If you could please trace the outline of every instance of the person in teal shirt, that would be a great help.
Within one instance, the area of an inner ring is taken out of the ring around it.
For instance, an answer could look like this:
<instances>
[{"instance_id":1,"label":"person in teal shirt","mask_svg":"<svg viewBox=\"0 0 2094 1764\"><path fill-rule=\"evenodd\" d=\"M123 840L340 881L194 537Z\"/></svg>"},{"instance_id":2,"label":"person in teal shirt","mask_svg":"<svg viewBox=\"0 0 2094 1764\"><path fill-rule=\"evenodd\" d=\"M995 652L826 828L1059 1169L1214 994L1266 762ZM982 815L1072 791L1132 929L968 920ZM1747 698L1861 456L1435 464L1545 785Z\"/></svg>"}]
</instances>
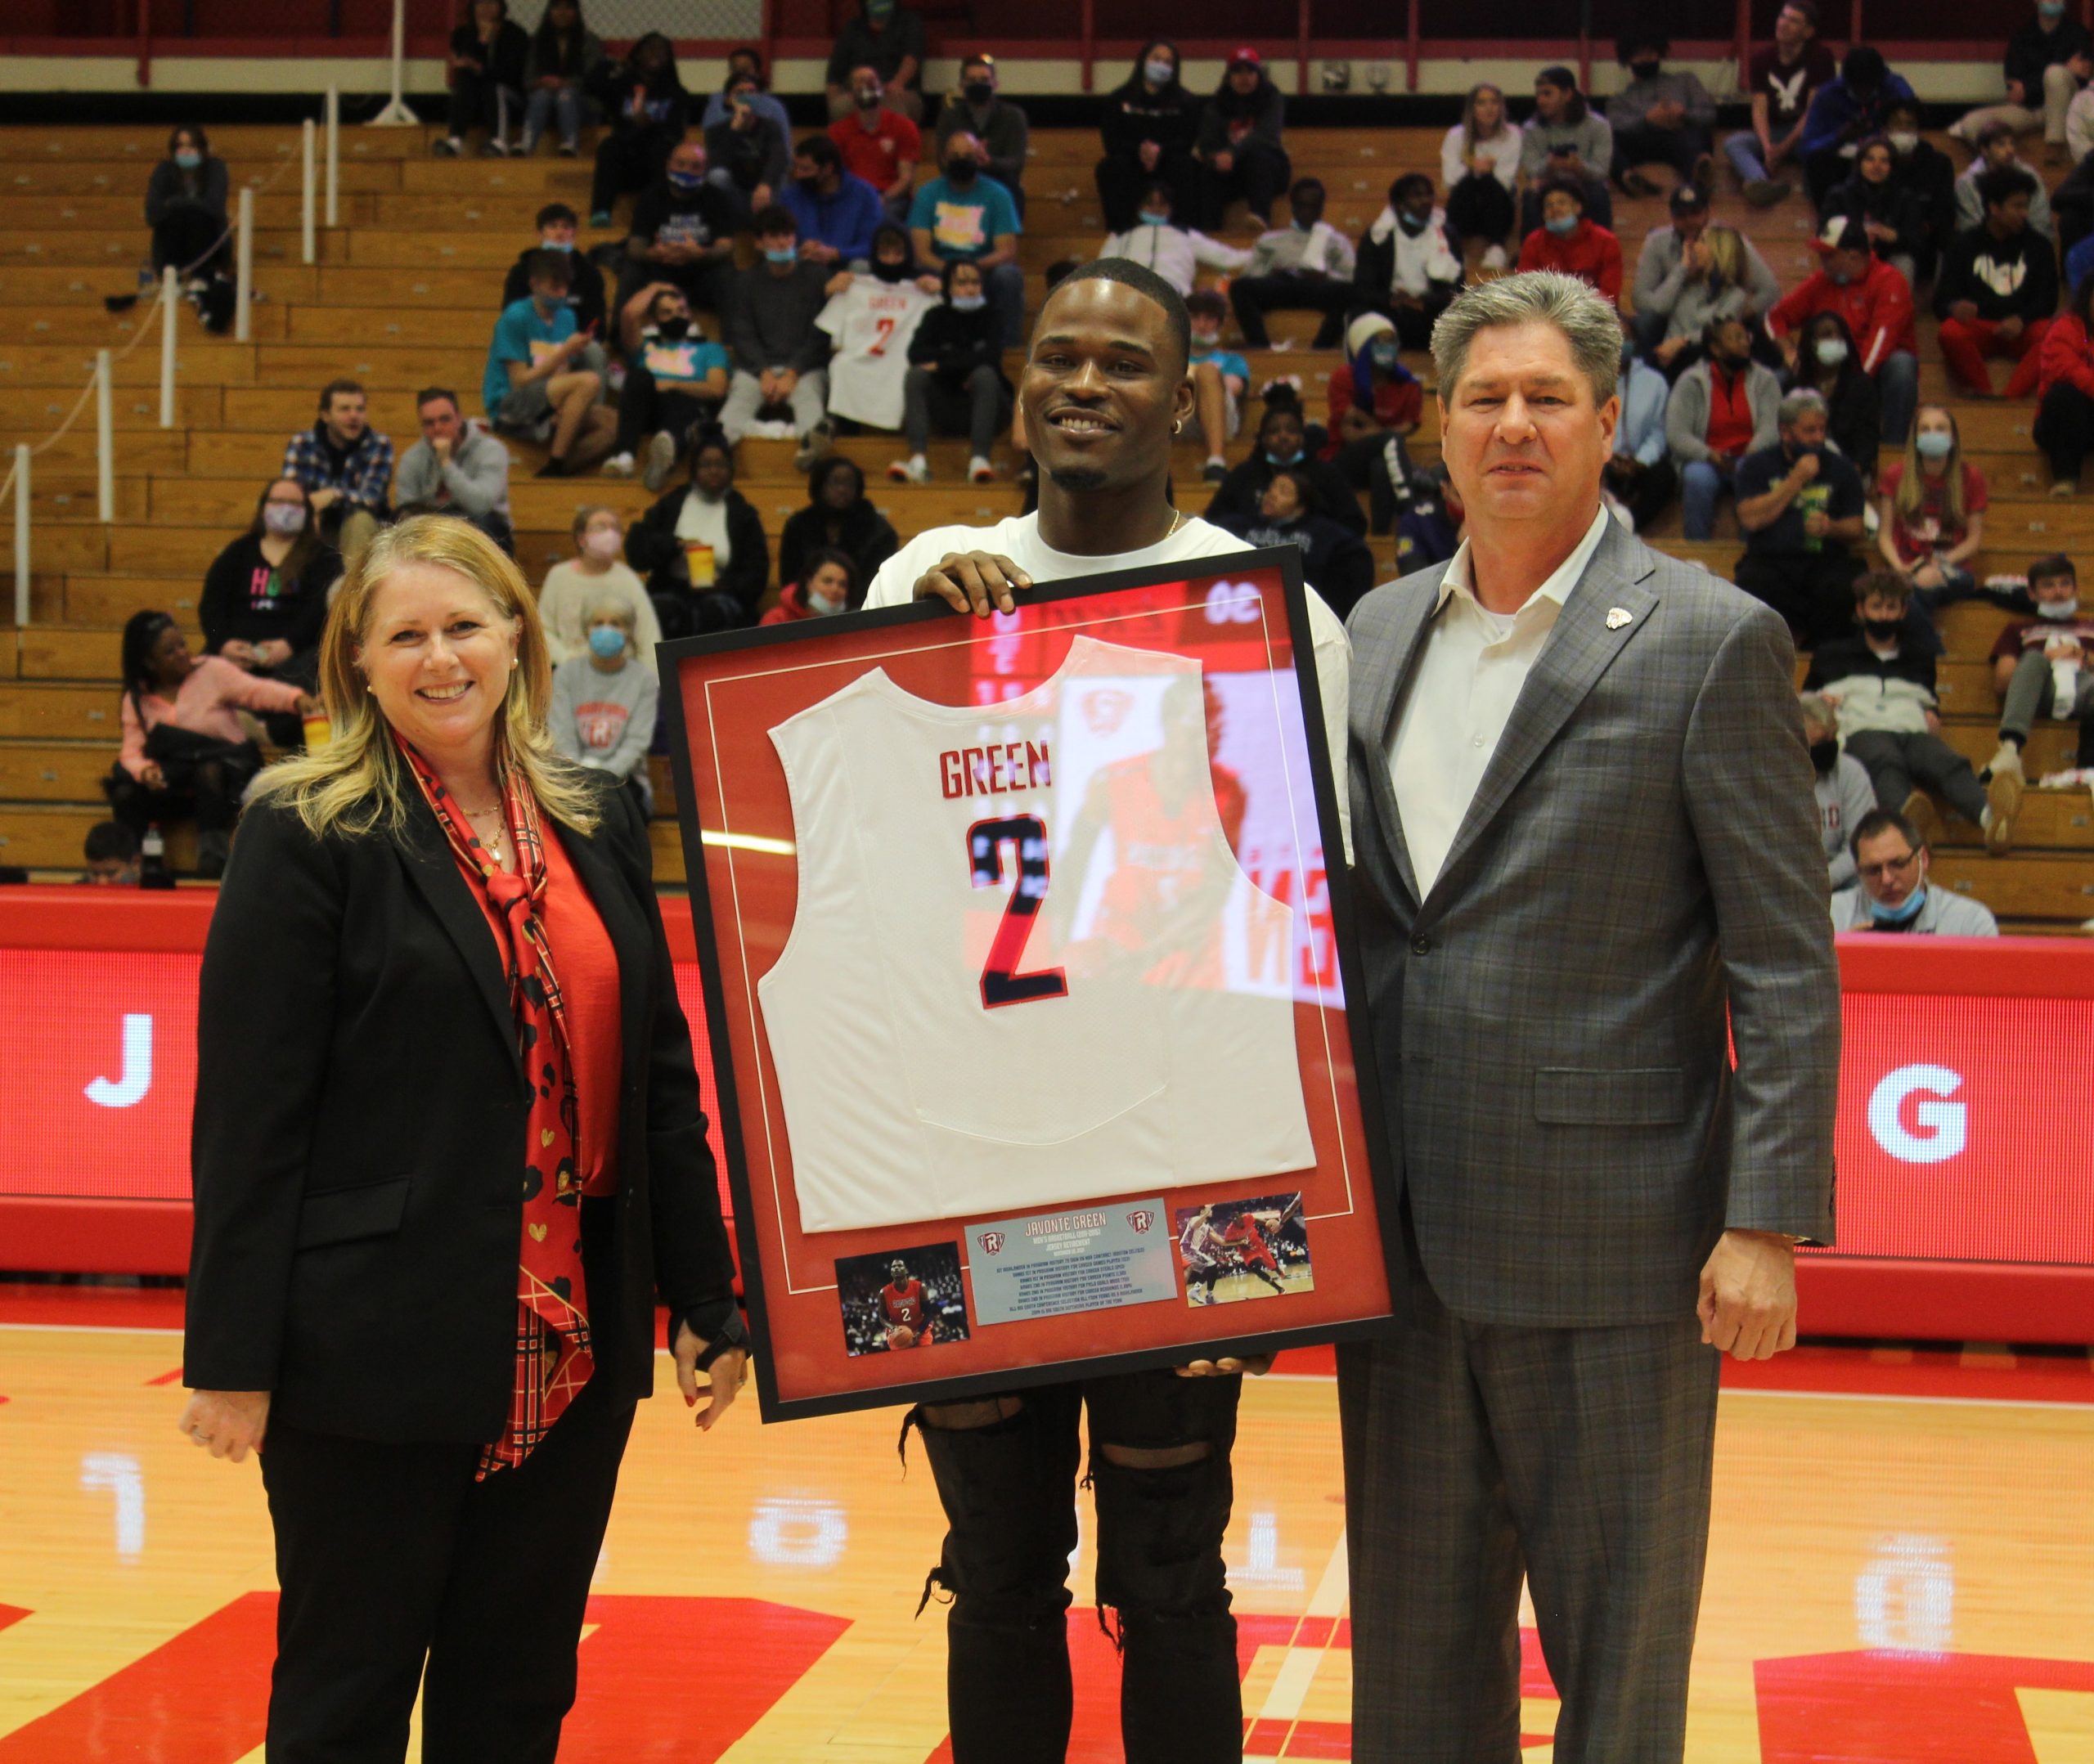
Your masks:
<instances>
[{"instance_id":1,"label":"person in teal shirt","mask_svg":"<svg viewBox=\"0 0 2094 1764\"><path fill-rule=\"evenodd\" d=\"M537 476L568 476L603 458L609 451L616 430L616 416L597 403L604 390L601 375L576 365L591 335L577 330L573 311L564 303L572 274L564 253L546 250L532 254L527 265L531 295L506 307L493 328L482 393L491 424L501 433L549 442L549 459Z\"/></svg>"},{"instance_id":2,"label":"person in teal shirt","mask_svg":"<svg viewBox=\"0 0 2094 1764\"><path fill-rule=\"evenodd\" d=\"M1024 278L1018 260L1018 236L1022 228L1010 191L995 180L982 174L971 155L954 146L944 167L944 175L917 188L908 219L918 262L925 263L973 262L983 274L986 296L1000 319L1004 347L1016 347L1022 339Z\"/></svg>"}]
</instances>

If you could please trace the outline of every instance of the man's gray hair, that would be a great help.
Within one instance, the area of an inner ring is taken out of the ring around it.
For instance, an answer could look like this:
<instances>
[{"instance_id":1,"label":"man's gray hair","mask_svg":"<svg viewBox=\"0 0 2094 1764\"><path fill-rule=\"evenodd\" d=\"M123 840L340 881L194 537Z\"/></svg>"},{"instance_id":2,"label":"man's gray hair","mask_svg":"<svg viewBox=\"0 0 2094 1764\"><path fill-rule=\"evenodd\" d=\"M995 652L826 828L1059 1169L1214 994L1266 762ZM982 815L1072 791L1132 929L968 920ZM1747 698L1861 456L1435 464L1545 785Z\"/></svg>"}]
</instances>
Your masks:
<instances>
[{"instance_id":1,"label":"man's gray hair","mask_svg":"<svg viewBox=\"0 0 2094 1764\"><path fill-rule=\"evenodd\" d=\"M1590 384L1596 406L1605 403L1617 391L1623 343L1620 318L1615 307L1586 283L1558 271L1537 271L1512 275L1464 290L1443 312L1434 325L1430 343L1442 400L1451 402L1474 336L1482 330L1539 322L1552 325L1565 336L1575 362Z\"/></svg>"},{"instance_id":2,"label":"man's gray hair","mask_svg":"<svg viewBox=\"0 0 2094 1764\"><path fill-rule=\"evenodd\" d=\"M1808 388L1798 388L1785 393L1777 406L1777 424L1782 427L1792 427L1801 419L1814 411L1829 418L1829 407L1824 397L1816 390Z\"/></svg>"},{"instance_id":3,"label":"man's gray hair","mask_svg":"<svg viewBox=\"0 0 2094 1764\"><path fill-rule=\"evenodd\" d=\"M1839 730L1839 723L1836 708L1827 699L1816 693L1799 694L1799 709L1806 723L1814 724L1836 735Z\"/></svg>"}]
</instances>

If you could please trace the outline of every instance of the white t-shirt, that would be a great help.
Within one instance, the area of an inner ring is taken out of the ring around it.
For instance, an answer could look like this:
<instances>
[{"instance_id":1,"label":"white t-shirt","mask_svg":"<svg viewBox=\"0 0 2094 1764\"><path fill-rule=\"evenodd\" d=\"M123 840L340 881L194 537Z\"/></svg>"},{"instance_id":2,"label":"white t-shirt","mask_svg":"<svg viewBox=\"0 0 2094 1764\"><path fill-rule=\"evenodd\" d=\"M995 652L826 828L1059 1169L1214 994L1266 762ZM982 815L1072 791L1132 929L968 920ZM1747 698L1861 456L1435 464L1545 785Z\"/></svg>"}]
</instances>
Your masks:
<instances>
[{"instance_id":1,"label":"white t-shirt","mask_svg":"<svg viewBox=\"0 0 2094 1764\"><path fill-rule=\"evenodd\" d=\"M940 303L912 281L888 284L871 275L859 275L845 290L832 296L816 319L816 327L834 339L835 350L828 365L828 409L829 413L887 431L900 430L904 422L904 382L909 366L908 348L925 312Z\"/></svg>"},{"instance_id":2,"label":"white t-shirt","mask_svg":"<svg viewBox=\"0 0 2094 1764\"><path fill-rule=\"evenodd\" d=\"M916 581L952 551L983 550L1008 557L1037 582L1204 559L1251 549L1241 539L1198 518L1189 518L1173 533L1156 545L1121 554L1086 556L1058 552L1039 539L1037 512L982 527L955 525L928 529L902 545L876 572L864 604L868 608L910 604ZM1350 646L1343 626L1310 584L1307 594L1313 652L1346 860L1351 860L1346 761Z\"/></svg>"}]
</instances>

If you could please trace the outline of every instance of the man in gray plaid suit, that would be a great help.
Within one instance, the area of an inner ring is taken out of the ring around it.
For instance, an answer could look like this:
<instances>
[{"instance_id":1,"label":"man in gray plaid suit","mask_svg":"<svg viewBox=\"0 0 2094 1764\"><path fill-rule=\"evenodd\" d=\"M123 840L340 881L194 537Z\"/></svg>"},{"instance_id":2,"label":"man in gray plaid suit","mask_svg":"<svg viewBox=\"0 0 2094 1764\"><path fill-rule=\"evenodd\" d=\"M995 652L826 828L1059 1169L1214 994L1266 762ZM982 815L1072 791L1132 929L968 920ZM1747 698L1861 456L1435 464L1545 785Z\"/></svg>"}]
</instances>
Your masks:
<instances>
[{"instance_id":1,"label":"man in gray plaid suit","mask_svg":"<svg viewBox=\"0 0 2094 1764\"><path fill-rule=\"evenodd\" d=\"M1794 1243L1829 1240L1840 998L1789 635L1777 616L1728 583L1647 549L1606 514L1598 494L1619 413L1620 329L1613 307L1575 280L1548 272L1508 277L1465 292L1435 326L1445 456L1469 535L1453 560L1373 590L1353 613L1350 774L1368 1007L1400 1195L1383 1214L1400 1222L1409 1278L1394 1337L1340 1349L1354 1624L1355 1758L1378 1764L1512 1764L1519 1753L1518 1600L1524 1573L1562 1708L1554 1739L1557 1764L1637 1764L1683 1757L1688 1672L1705 1551L1719 1353L1764 1358L1795 1342Z\"/></svg>"}]
</instances>

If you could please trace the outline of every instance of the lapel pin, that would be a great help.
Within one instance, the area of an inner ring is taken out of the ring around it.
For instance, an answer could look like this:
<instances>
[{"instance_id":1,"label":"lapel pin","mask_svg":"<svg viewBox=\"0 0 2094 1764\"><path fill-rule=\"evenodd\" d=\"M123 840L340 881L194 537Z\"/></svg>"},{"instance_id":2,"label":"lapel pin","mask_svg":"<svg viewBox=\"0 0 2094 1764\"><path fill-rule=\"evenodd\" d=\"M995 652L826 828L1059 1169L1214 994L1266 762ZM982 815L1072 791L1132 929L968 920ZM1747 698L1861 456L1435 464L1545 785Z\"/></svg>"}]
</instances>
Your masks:
<instances>
[{"instance_id":1,"label":"lapel pin","mask_svg":"<svg viewBox=\"0 0 2094 1764\"><path fill-rule=\"evenodd\" d=\"M1627 609L1616 606L1610 609L1606 616L1605 623L1607 629L1611 631L1619 630L1632 622L1633 616Z\"/></svg>"}]
</instances>

